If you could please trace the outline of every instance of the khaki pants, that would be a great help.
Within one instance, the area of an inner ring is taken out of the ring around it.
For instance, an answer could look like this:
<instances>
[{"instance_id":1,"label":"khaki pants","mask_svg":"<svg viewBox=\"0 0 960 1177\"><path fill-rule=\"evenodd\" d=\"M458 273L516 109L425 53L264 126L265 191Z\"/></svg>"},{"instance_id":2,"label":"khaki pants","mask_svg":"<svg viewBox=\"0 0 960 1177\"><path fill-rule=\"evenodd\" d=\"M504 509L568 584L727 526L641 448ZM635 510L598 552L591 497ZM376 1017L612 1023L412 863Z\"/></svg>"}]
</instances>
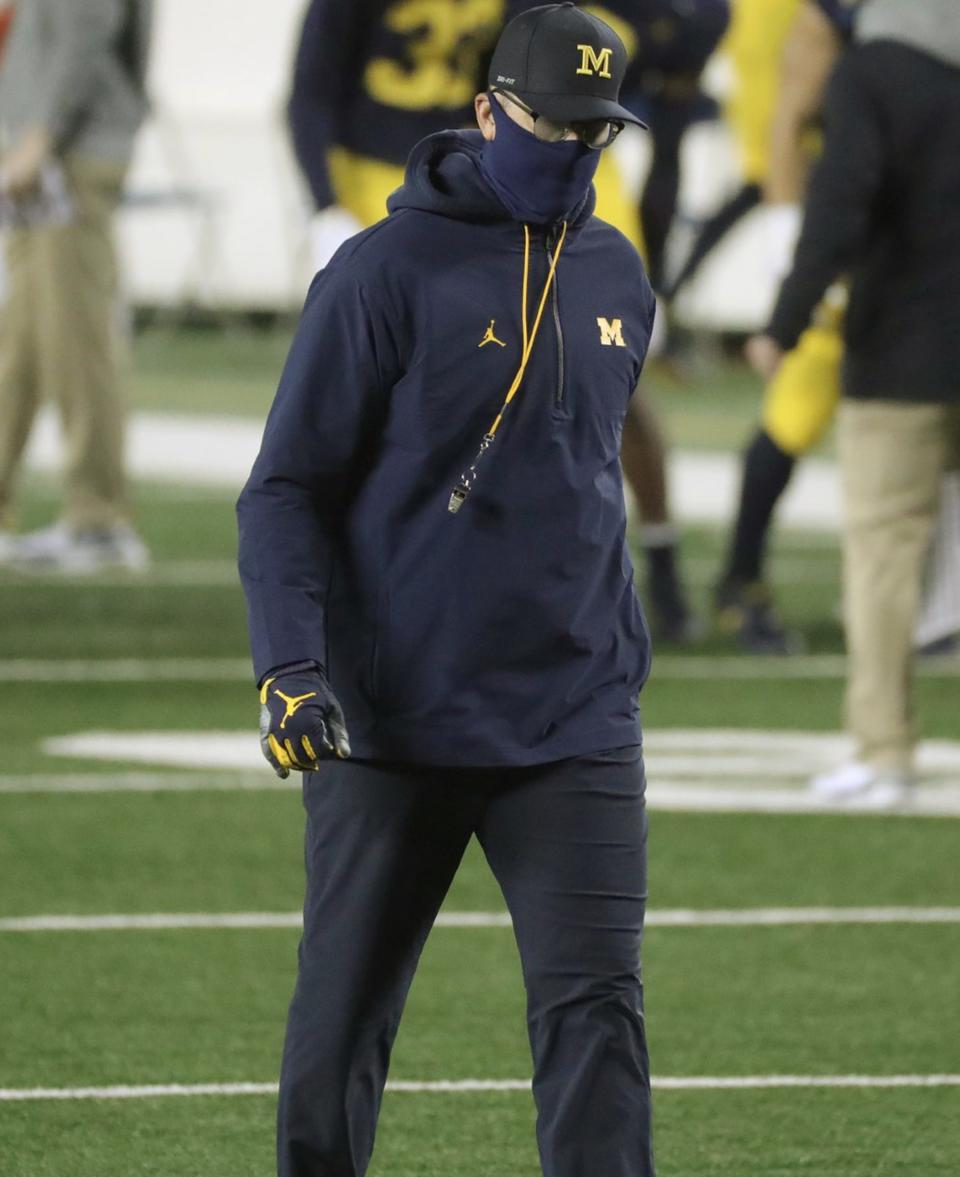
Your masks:
<instances>
[{"instance_id":1,"label":"khaki pants","mask_svg":"<svg viewBox=\"0 0 960 1177\"><path fill-rule=\"evenodd\" d=\"M911 703L912 646L926 559L937 514L943 473L960 459L960 406L847 400L841 404L838 435L844 502L843 544L844 612L849 662L846 706L848 727L856 739L858 758L875 767L895 771L910 771L916 735Z\"/></svg>"},{"instance_id":2,"label":"khaki pants","mask_svg":"<svg viewBox=\"0 0 960 1177\"><path fill-rule=\"evenodd\" d=\"M120 337L117 297L117 268L112 235L112 218L120 197L126 167L113 162L73 159L64 164L76 212L70 224L19 229L10 234L7 245L8 299L0 311L0 529L13 526L12 497L22 455L39 405L43 399L58 404L66 446L65 518L76 526L106 526L128 518L123 461L123 414L120 390Z\"/></svg>"}]
</instances>

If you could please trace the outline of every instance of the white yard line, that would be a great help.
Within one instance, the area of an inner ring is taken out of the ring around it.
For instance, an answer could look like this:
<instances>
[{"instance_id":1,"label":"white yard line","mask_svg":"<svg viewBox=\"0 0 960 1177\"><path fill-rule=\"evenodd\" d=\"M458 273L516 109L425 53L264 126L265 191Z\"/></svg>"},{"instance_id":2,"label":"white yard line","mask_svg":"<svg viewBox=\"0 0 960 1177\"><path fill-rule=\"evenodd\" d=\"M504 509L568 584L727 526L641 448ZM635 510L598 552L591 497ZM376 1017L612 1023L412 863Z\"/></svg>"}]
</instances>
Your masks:
<instances>
[{"instance_id":1,"label":"white yard line","mask_svg":"<svg viewBox=\"0 0 960 1177\"><path fill-rule=\"evenodd\" d=\"M236 561L231 559L160 560L142 572L125 572L121 570L84 575L59 573L54 571L40 572L14 571L5 575L3 583L5 589L16 587L31 590L39 583L69 583L73 586L120 587L126 589L162 587L240 587Z\"/></svg>"},{"instance_id":2,"label":"white yard line","mask_svg":"<svg viewBox=\"0 0 960 1177\"><path fill-rule=\"evenodd\" d=\"M103 773L14 774L0 775L0 794L79 794L181 792L286 791L300 790L301 782L299 776L282 780L266 769L262 772L231 772L223 774L208 772L203 774L126 771Z\"/></svg>"},{"instance_id":3,"label":"white yard line","mask_svg":"<svg viewBox=\"0 0 960 1177\"><path fill-rule=\"evenodd\" d=\"M800 787L767 788L762 781L743 787L717 787L709 783L712 774L709 761L705 760L699 777L647 785L647 809L657 812L700 812L754 814L911 817L916 818L960 818L960 785L918 786L907 802L895 809L859 808L855 802L837 803L825 801ZM0 774L0 795L45 794L87 794L191 792L286 792L300 790L301 778L296 774L282 781L265 768L262 772L217 770L202 774L153 772Z\"/></svg>"},{"instance_id":4,"label":"white yard line","mask_svg":"<svg viewBox=\"0 0 960 1177\"><path fill-rule=\"evenodd\" d=\"M846 674L846 657L841 654L760 657L754 656L695 656L667 655L659 656L655 654L651 676L651 687L655 687L657 680L762 680L776 680L783 681L802 680L843 679ZM921 658L914 663L914 674L920 677L951 678L960 677L960 659L955 656Z\"/></svg>"},{"instance_id":5,"label":"white yard line","mask_svg":"<svg viewBox=\"0 0 960 1177\"><path fill-rule=\"evenodd\" d=\"M242 929L267 929L300 928L302 924L301 913L240 912L236 913L171 913L109 914L89 916L69 915L46 915L0 919L0 932L87 932L141 930Z\"/></svg>"},{"instance_id":6,"label":"white yard line","mask_svg":"<svg viewBox=\"0 0 960 1177\"><path fill-rule=\"evenodd\" d=\"M63 582L66 578L73 584L129 588L163 586L176 587L218 587L239 585L236 559L158 559L144 572L105 571L79 577L77 573L65 574L52 571L15 571L4 578L4 587L33 588L37 583ZM828 550L825 558L817 559L817 555L779 555L776 560L776 579L780 584L807 585L840 585L839 554L834 550ZM716 580L718 568L715 560L687 555L682 562L687 581L692 584L711 586Z\"/></svg>"},{"instance_id":7,"label":"white yard line","mask_svg":"<svg viewBox=\"0 0 960 1177\"><path fill-rule=\"evenodd\" d=\"M130 415L127 442L129 470L134 478L190 486L224 487L234 495L245 482L260 445L264 420L244 417L138 411ZM726 523L735 513L739 492L741 459L738 454L715 451L673 450L669 456L672 511L681 522ZM839 489L836 463L819 458L807 458L800 466L778 508L778 525L835 531L839 520ZM33 429L26 457L28 465L39 471L58 471L62 465L63 451L54 413L45 408Z\"/></svg>"},{"instance_id":8,"label":"white yard line","mask_svg":"<svg viewBox=\"0 0 960 1177\"><path fill-rule=\"evenodd\" d=\"M916 817L960 817L960 740L926 739L918 746L917 765L921 783L907 793L897 807L873 811L855 795L844 801L830 801L804 787L811 776L847 759L852 751L850 738L838 732L653 728L645 733L649 808L662 811L791 814L864 814L873 812ZM301 783L297 774L281 783L264 764L254 728L230 730L85 731L42 739L41 750L46 756L117 763L119 772L79 772L0 775L0 793L49 792L296 790Z\"/></svg>"},{"instance_id":9,"label":"white yard line","mask_svg":"<svg viewBox=\"0 0 960 1177\"><path fill-rule=\"evenodd\" d=\"M161 561L155 563L143 574L118 573L110 574L101 573L91 580L98 585L118 585L127 588L139 586L196 587L239 587L240 582L235 559L194 559Z\"/></svg>"},{"instance_id":10,"label":"white yard line","mask_svg":"<svg viewBox=\"0 0 960 1177\"><path fill-rule=\"evenodd\" d=\"M251 666L247 658L220 658L204 659L182 658L139 659L125 658L80 660L32 659L0 659L0 682L150 682L163 681L223 682L251 682ZM843 655L819 655L788 657L656 655L653 664L652 687L660 680L784 681L842 679L846 672L846 661ZM951 656L919 660L914 671L919 677L960 678L960 658Z\"/></svg>"},{"instance_id":11,"label":"white yard line","mask_svg":"<svg viewBox=\"0 0 960 1177\"><path fill-rule=\"evenodd\" d=\"M915 818L960 818L960 784L917 786L897 807L875 808L853 796L849 800L833 801L824 799L802 787L767 787L763 781L741 787L717 787L709 783L713 775L709 761L705 760L697 778L671 779L669 783L649 783L646 794L647 808L652 811L705 813L806 815L910 817Z\"/></svg>"},{"instance_id":12,"label":"white yard line","mask_svg":"<svg viewBox=\"0 0 960 1177\"><path fill-rule=\"evenodd\" d=\"M819 1076L797 1075L654 1077L651 1084L655 1090L681 1091L813 1088L939 1088L960 1086L960 1074L922 1074L918 1075L851 1075ZM129 1085L90 1087L26 1088L0 1088L0 1102L71 1100L111 1100L209 1096L277 1096L276 1082L235 1082L231 1083ZM387 1083L387 1092L417 1094L467 1094L491 1092L530 1092L530 1081L523 1079L486 1080L482 1079L414 1081L392 1080Z\"/></svg>"},{"instance_id":13,"label":"white yard line","mask_svg":"<svg viewBox=\"0 0 960 1177\"><path fill-rule=\"evenodd\" d=\"M824 1076L783 1075L733 1077L713 1077L653 1078L653 1087L667 1090L717 1090L775 1088L910 1088L949 1087L960 1086L960 1074L896 1075L886 1076L852 1075Z\"/></svg>"},{"instance_id":14,"label":"white yard line","mask_svg":"<svg viewBox=\"0 0 960 1177\"><path fill-rule=\"evenodd\" d=\"M125 1085L93 1087L55 1088L0 1088L0 1102L16 1102L46 1100L97 1100L142 1099L176 1096L198 1096L277 1095L277 1083L238 1082L218 1084L164 1084L129 1086Z\"/></svg>"},{"instance_id":15,"label":"white yard line","mask_svg":"<svg viewBox=\"0 0 960 1177\"><path fill-rule=\"evenodd\" d=\"M852 739L842 733L788 730L656 728L645 731L644 746L648 764L659 766L648 774L655 781L692 777L713 778L713 770L722 775L729 765L738 777L758 776L762 781L788 774L799 782L853 754ZM182 768L189 771L251 772L265 769L255 729L247 727L235 729L93 730L45 738L41 747L48 755L134 763L166 768ZM960 740L924 739L918 747L918 772L924 777L943 777L942 784L960 780Z\"/></svg>"},{"instance_id":16,"label":"white yard line","mask_svg":"<svg viewBox=\"0 0 960 1177\"><path fill-rule=\"evenodd\" d=\"M36 683L79 682L139 682L148 683L164 681L219 682L247 682L253 690L253 672L249 660L244 658L194 659L166 658L161 659L45 660L16 659L0 661L0 682Z\"/></svg>"},{"instance_id":17,"label":"white yard line","mask_svg":"<svg viewBox=\"0 0 960 1177\"><path fill-rule=\"evenodd\" d=\"M646 927L683 928L736 927L740 928L843 924L960 924L960 907L814 907L720 910L676 909L650 910L646 917ZM0 933L125 931L134 930L297 929L302 925L300 912L233 912L229 913L160 913L81 915L41 915L0 919ZM444 928L510 928L511 922L508 912L452 912L439 913L434 926Z\"/></svg>"},{"instance_id":18,"label":"white yard line","mask_svg":"<svg viewBox=\"0 0 960 1177\"><path fill-rule=\"evenodd\" d=\"M722 910L675 909L649 912L645 920L648 927L694 928L717 927L760 927L837 924L960 924L960 907L932 907L813 907Z\"/></svg>"}]
</instances>

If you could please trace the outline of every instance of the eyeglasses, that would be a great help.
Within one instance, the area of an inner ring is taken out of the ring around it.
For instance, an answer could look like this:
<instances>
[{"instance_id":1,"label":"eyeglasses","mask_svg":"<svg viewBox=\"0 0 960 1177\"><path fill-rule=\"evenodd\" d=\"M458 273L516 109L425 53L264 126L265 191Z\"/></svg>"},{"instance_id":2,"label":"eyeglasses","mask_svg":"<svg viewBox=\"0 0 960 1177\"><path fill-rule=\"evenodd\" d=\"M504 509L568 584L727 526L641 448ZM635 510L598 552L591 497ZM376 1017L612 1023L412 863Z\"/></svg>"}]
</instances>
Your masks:
<instances>
[{"instance_id":1,"label":"eyeglasses","mask_svg":"<svg viewBox=\"0 0 960 1177\"><path fill-rule=\"evenodd\" d=\"M537 113L508 91L494 88L490 91L497 94L523 111L533 119L533 134L539 140L545 142L560 142L572 131L578 139L591 149L599 150L609 146L623 129L624 124L606 119L577 120L566 123L559 123Z\"/></svg>"}]
</instances>

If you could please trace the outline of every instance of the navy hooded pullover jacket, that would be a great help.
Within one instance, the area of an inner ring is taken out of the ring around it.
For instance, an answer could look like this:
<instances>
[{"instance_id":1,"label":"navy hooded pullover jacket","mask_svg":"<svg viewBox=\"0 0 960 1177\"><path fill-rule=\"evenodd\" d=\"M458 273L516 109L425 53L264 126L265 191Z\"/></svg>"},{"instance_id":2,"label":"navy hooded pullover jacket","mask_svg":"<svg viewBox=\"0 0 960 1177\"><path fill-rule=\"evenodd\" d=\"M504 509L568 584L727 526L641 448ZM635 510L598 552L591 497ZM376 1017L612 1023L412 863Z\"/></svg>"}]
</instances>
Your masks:
<instances>
[{"instance_id":1,"label":"navy hooded pullover jacket","mask_svg":"<svg viewBox=\"0 0 960 1177\"><path fill-rule=\"evenodd\" d=\"M261 450L239 500L240 560L257 680L283 665L311 659L324 667L344 711L355 758L443 765L529 765L640 743L637 696L649 669L649 636L635 592L628 552L619 454L622 422L645 360L655 300L636 251L618 231L593 217L594 191L573 214L522 384L482 462L474 489L456 516L447 511L450 494L487 432L521 363L525 231L500 204L479 168L482 140L478 132L445 132L422 141L410 156L405 185L390 198L388 218L348 241L314 279L264 432ZM529 226L528 328L531 332L560 227Z\"/></svg>"}]
</instances>

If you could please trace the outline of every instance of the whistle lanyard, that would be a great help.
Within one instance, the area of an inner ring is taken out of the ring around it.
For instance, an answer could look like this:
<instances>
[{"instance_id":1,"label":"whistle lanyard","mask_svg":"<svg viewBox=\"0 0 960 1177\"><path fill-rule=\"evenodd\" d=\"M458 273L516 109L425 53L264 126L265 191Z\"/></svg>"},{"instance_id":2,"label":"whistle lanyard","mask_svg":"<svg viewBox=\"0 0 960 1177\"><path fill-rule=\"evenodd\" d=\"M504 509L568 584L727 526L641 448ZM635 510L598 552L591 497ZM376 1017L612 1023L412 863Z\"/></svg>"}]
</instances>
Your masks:
<instances>
[{"instance_id":1,"label":"whistle lanyard","mask_svg":"<svg viewBox=\"0 0 960 1177\"><path fill-rule=\"evenodd\" d=\"M493 442L508 407L520 388L542 320L543 314L555 276L559 256L564 244L567 231L567 223L563 222L562 231L552 256L550 266L532 328L528 331L528 296L530 257L530 232L528 224L524 224L524 262L522 292L522 329L523 341L521 362L508 390L502 405L484 436L476 455L468 468L463 472L448 501L448 512L454 515L458 512L472 490L477 478L479 463Z\"/></svg>"}]
</instances>

